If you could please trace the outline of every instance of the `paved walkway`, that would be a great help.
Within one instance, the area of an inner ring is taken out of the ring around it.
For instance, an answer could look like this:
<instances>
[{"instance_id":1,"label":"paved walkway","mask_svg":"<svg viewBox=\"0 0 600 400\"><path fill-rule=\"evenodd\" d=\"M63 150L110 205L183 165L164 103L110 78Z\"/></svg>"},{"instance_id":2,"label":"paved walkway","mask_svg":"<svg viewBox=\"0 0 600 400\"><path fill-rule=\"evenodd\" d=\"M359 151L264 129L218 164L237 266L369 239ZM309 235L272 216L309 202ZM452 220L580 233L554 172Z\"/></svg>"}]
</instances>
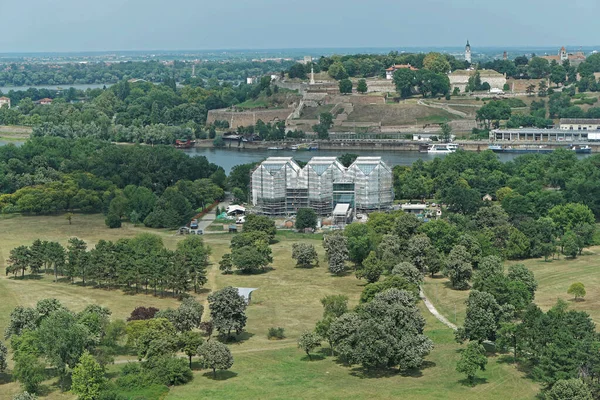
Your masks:
<instances>
[{"instance_id":1,"label":"paved walkway","mask_svg":"<svg viewBox=\"0 0 600 400\"><path fill-rule=\"evenodd\" d=\"M420 294L419 292L420 298L421 298L428 309L437 319L445 325L454 330L458 330L456 325L452 323L437 311L437 310L434 306L425 295L421 287L420 290Z\"/></svg>"},{"instance_id":2,"label":"paved walkway","mask_svg":"<svg viewBox=\"0 0 600 400\"><path fill-rule=\"evenodd\" d=\"M204 234L209 233L206 229L207 227L213 223L216 218L215 209L213 209L209 212L203 217L198 221L198 229L202 230ZM219 209L225 209L229 204L229 202L230 201L226 200L221 202L218 205Z\"/></svg>"}]
</instances>

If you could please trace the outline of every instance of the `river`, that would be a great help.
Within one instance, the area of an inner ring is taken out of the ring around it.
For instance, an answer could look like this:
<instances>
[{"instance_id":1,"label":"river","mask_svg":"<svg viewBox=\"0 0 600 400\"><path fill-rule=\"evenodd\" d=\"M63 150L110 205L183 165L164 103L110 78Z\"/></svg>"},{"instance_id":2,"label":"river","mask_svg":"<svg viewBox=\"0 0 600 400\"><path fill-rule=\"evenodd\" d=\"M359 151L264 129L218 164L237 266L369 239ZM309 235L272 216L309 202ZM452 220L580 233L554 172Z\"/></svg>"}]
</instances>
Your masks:
<instances>
[{"instance_id":1,"label":"river","mask_svg":"<svg viewBox=\"0 0 600 400\"><path fill-rule=\"evenodd\" d=\"M335 150L303 151L279 150L273 151L261 149L238 149L193 148L180 150L192 157L201 156L205 156L209 162L213 163L222 167L228 175L232 168L237 165L261 161L268 157L292 157L297 160L306 162L316 156L324 157L329 156L339 156L343 153ZM434 155L425 153L406 151L367 151L353 150L347 152L363 156L381 156L386 163L391 166L400 165L408 166L420 159L424 161L430 161L437 157L444 157L447 155ZM497 154L500 161L505 162L513 160L522 154L506 153ZM0 146L11 144L20 146L25 142L19 141L6 141L0 140ZM582 158L589 156L584 154L578 154L577 157Z\"/></svg>"},{"instance_id":2,"label":"river","mask_svg":"<svg viewBox=\"0 0 600 400\"><path fill-rule=\"evenodd\" d=\"M181 150L191 156L205 156L210 162L223 167L227 175L235 165L261 161L268 157L278 156L279 157L293 157L297 160L306 162L311 158L317 156L340 156L343 152L332 150L304 151L278 150L223 149L207 148L194 148ZM400 165L412 165L416 160L430 161L437 157L444 157L447 155L434 155L426 153L407 151L382 151L370 150L366 151L352 150L346 152L364 156L381 156L386 163L391 166ZM499 153L497 155L500 161L505 162L515 159L520 154L508 153ZM579 159L590 155L577 155Z\"/></svg>"}]
</instances>

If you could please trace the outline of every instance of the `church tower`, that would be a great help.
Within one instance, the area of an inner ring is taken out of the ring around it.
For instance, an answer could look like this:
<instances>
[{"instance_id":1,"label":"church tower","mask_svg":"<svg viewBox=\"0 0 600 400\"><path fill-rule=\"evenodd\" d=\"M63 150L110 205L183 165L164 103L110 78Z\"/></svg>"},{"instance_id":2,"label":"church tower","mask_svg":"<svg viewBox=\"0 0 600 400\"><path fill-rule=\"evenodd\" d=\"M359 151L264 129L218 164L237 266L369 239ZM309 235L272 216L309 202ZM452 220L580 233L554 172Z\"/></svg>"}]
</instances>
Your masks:
<instances>
[{"instance_id":1,"label":"church tower","mask_svg":"<svg viewBox=\"0 0 600 400\"><path fill-rule=\"evenodd\" d=\"M466 61L470 63L472 62L471 51L471 47L468 40L467 39L467 43L465 49L465 61Z\"/></svg>"},{"instance_id":2,"label":"church tower","mask_svg":"<svg viewBox=\"0 0 600 400\"><path fill-rule=\"evenodd\" d=\"M560 50L559 56L560 54L560 59L561 61L565 61L568 60L568 54L565 47L563 46Z\"/></svg>"}]
</instances>

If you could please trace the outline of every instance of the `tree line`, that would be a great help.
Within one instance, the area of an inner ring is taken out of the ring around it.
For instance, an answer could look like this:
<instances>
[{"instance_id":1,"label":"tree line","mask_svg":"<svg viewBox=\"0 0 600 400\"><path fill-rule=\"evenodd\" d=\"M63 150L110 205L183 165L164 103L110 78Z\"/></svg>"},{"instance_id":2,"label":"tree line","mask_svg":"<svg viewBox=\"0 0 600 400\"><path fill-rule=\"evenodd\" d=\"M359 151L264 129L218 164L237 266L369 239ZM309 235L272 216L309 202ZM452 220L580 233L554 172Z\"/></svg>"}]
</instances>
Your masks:
<instances>
[{"instance_id":1,"label":"tree line","mask_svg":"<svg viewBox=\"0 0 600 400\"><path fill-rule=\"evenodd\" d=\"M161 238L151 234L141 234L131 239L120 239L115 242L102 240L89 250L86 242L78 238L69 238L66 248L57 242L36 240L29 246L21 245L11 250L7 261L6 274L24 277L27 271L32 275L43 273L53 274L56 282L63 279L73 284L78 278L83 286L88 285L110 289L119 288L137 293L143 290L146 294L150 291L155 295L163 295L181 296L193 289L196 293L206 282L206 269L209 264L210 247L206 246L200 236L192 235L179 242L174 251L165 248Z\"/></svg>"},{"instance_id":2,"label":"tree line","mask_svg":"<svg viewBox=\"0 0 600 400\"><path fill-rule=\"evenodd\" d=\"M101 62L75 63L4 63L0 75L0 86L28 86L51 85L90 84L108 84L115 83L121 80L140 79L157 83L162 82L166 79L173 79L179 82L199 82L212 79L237 82L244 81L247 76L258 76L283 70L294 62L284 61L280 63L272 61L260 62L244 61L240 60L227 62L205 61L194 66L194 62L178 61L167 63L159 61L134 61L107 63ZM194 69L195 75L191 75Z\"/></svg>"},{"instance_id":3,"label":"tree line","mask_svg":"<svg viewBox=\"0 0 600 400\"><path fill-rule=\"evenodd\" d=\"M409 64L415 68L432 70L437 73L442 72L447 73L453 70L468 68L469 64L462 60L458 60L452 55L436 53L400 53L393 51L387 54L364 54L323 56L311 64L302 64L298 63L291 66L287 71L290 78L306 79L312 67L316 73L324 71L337 81L350 77L359 77L363 78L372 77L385 77L385 69L393 65L402 64Z\"/></svg>"},{"instance_id":4,"label":"tree line","mask_svg":"<svg viewBox=\"0 0 600 400\"><path fill-rule=\"evenodd\" d=\"M0 197L0 207L4 213L17 212L28 214L48 214L69 211L108 214L110 227L119 227L121 220L128 220L134 223L143 223L151 227L175 227L187 222L189 218L224 196L224 190L227 186L227 178L223 170L202 157L189 157L173 148L165 146L120 146L92 139L71 139L43 137L30 139L21 147L10 145L0 147L0 185L3 193Z\"/></svg>"},{"instance_id":5,"label":"tree line","mask_svg":"<svg viewBox=\"0 0 600 400\"><path fill-rule=\"evenodd\" d=\"M171 79L159 84L144 82L131 83L124 79L106 89L99 89L80 92L70 90L55 96L51 104L40 104L34 101L38 95L37 91L30 94L34 97L24 97L22 92L12 92L13 108L4 107L0 108L0 123L4 125L22 125L35 127L34 136L87 137L122 142L134 142L152 144L172 144L177 139L207 138L212 128L206 126L207 115L209 110L229 107L260 96L269 96L279 89L271 88L271 79L268 75L256 84L248 85L244 82L238 85L215 80L203 81L180 87ZM150 129L151 125L159 128Z\"/></svg>"},{"instance_id":6,"label":"tree line","mask_svg":"<svg viewBox=\"0 0 600 400\"><path fill-rule=\"evenodd\" d=\"M167 393L169 386L185 384L192 379L193 357L198 357L198 367L211 369L215 378L218 370L227 370L234 364L230 349L222 342L228 340L233 330L237 336L243 331L246 323L246 301L235 288L226 287L209 295L210 321L202 321L204 306L191 297L186 297L176 309L159 309L141 306L133 310L127 321L110 319L111 311L103 306L89 305L80 312L72 312L55 299L40 300L35 307L16 307L10 314L10 320L4 334L4 339L10 339L13 357L12 377L18 381L26 392L20 396L27 399L34 398L36 393L48 391L42 382L50 377L45 367L52 366L58 373L60 390L65 391L69 390L81 399L91 400L100 398L115 399L137 390L150 389L159 393ZM112 378L106 374L106 365L114 362L114 357L124 351L136 354L140 362L127 364ZM0 372L7 371L7 347L0 341ZM175 355L180 351L189 359L182 359ZM213 338L213 331L218 331L218 336Z\"/></svg>"}]
</instances>

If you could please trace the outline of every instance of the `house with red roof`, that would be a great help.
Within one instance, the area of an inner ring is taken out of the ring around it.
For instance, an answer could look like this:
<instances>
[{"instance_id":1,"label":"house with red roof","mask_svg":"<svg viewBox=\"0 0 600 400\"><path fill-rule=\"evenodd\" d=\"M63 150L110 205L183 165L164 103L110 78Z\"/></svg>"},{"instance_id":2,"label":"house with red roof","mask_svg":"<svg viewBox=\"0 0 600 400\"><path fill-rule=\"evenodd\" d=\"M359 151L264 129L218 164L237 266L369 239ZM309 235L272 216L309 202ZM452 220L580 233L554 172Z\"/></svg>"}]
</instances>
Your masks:
<instances>
[{"instance_id":1,"label":"house with red roof","mask_svg":"<svg viewBox=\"0 0 600 400\"><path fill-rule=\"evenodd\" d=\"M398 64L390 67L386 69L386 79L390 80L394 78L393 77L394 72L400 69L409 69L413 71L417 71L418 69L414 67L409 64Z\"/></svg>"}]
</instances>

